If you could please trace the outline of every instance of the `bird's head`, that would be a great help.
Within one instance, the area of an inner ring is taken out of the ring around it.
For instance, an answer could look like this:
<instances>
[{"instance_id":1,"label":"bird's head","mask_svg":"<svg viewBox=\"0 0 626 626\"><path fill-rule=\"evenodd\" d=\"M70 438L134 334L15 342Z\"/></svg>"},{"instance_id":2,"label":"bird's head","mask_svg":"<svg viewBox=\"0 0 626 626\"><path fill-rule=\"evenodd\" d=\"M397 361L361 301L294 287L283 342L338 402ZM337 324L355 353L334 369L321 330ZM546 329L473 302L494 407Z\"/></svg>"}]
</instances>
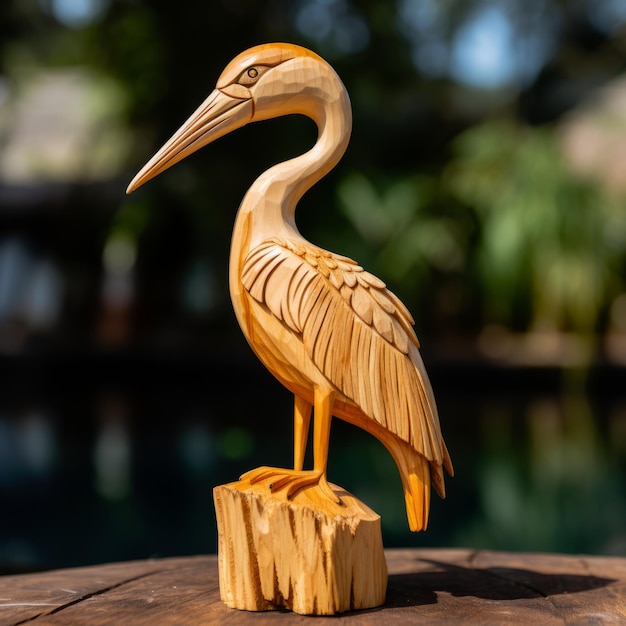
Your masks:
<instances>
[{"instance_id":1,"label":"bird's head","mask_svg":"<svg viewBox=\"0 0 626 626\"><path fill-rule=\"evenodd\" d=\"M319 112L319 99L315 95L320 91L340 91L343 87L334 72L323 59L308 49L292 44L279 43L256 46L240 54L227 65L219 78L215 89L183 125L162 147L139 172L128 186L127 193L130 193L146 182L205 145L250 122L263 120L294 113L309 115L315 119Z\"/></svg>"}]
</instances>

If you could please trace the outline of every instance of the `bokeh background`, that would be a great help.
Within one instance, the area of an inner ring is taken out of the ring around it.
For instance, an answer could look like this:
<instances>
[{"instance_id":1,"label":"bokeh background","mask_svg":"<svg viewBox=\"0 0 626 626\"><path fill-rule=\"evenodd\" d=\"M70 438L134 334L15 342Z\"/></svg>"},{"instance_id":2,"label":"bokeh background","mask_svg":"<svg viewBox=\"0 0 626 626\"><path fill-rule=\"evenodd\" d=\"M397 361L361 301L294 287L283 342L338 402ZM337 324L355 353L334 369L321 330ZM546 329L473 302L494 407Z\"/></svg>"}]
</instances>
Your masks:
<instances>
[{"instance_id":1,"label":"bokeh background","mask_svg":"<svg viewBox=\"0 0 626 626\"><path fill-rule=\"evenodd\" d=\"M124 193L130 178L209 93L226 62L251 45L280 40L309 46L333 64L350 91L354 112L353 138L342 163L302 199L298 214L299 228L313 243L354 258L387 282L412 311L439 405L444 434L457 471L444 502L434 498L429 531L415 536L408 532L399 477L388 452L370 435L335 420L332 427L329 476L380 513L386 546L445 546L626 555L626 4L619 0L227 0L211 2L149 0L3 0L0 6L0 573L139 558L216 552L212 488L262 464L289 465L292 459L292 398L254 359L236 324L227 289L227 257L235 211L250 182L268 166L307 149L316 140L313 122L296 116L252 125L214 143L128 197Z\"/></svg>"}]
</instances>

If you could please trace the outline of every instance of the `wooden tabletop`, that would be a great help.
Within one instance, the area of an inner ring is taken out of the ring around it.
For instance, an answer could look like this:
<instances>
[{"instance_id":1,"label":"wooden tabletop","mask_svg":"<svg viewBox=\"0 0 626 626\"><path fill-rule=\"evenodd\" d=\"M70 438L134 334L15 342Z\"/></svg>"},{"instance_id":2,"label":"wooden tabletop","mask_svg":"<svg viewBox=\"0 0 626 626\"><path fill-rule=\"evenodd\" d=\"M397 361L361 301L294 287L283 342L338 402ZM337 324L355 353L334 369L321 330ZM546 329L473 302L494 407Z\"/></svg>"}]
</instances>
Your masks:
<instances>
[{"instance_id":1,"label":"wooden tabletop","mask_svg":"<svg viewBox=\"0 0 626 626\"><path fill-rule=\"evenodd\" d=\"M300 616L286 611L254 613L229 609L219 600L217 556L202 556L116 563L22 575L0 577L0 625L35 624L93 625L104 624L152 625L255 624L305 624L338 622L353 625L381 624L381 620L393 620L393 624L542 624L626 624L626 562L625 558L474 551L463 549L386 550L389 579L386 605L377 609L343 614L333 618Z\"/></svg>"}]
</instances>

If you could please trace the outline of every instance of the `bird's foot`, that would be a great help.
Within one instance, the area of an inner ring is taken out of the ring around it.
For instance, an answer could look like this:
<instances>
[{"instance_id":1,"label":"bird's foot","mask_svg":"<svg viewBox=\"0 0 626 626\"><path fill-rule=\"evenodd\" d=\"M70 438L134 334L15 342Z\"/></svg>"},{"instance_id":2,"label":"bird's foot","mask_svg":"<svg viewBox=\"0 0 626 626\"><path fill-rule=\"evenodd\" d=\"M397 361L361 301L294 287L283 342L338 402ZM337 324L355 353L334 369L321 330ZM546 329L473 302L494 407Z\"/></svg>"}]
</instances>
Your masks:
<instances>
[{"instance_id":1,"label":"bird's foot","mask_svg":"<svg viewBox=\"0 0 626 626\"><path fill-rule=\"evenodd\" d=\"M327 480L325 472L320 470L291 470L282 468L266 467L260 467L247 472L240 477L240 480L246 480L253 484L269 479L272 479L269 485L270 490L274 493L282 490L286 490L287 499L291 498L304 488L316 485L320 490L324 496L337 504L342 504L341 500L331 488Z\"/></svg>"}]
</instances>

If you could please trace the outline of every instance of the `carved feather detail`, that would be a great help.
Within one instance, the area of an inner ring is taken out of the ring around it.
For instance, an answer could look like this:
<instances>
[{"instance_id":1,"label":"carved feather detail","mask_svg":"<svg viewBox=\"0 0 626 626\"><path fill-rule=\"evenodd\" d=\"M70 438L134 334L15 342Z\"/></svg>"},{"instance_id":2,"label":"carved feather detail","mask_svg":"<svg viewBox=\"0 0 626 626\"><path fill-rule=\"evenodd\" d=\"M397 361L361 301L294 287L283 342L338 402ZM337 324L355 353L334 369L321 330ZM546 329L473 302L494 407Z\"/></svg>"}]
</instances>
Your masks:
<instances>
[{"instance_id":1,"label":"carved feather detail","mask_svg":"<svg viewBox=\"0 0 626 626\"><path fill-rule=\"evenodd\" d=\"M209 97L138 173L127 189L129 193L201 147L248 123L294 114L308 116L320 130L314 147L270 168L257 178L243 198L235 219L230 254L229 285L234 311L245 337L264 366L294 395L294 470L260 468L246 475L252 482L276 476L275 487L291 495L307 487L319 506L324 498L337 499L326 481L329 445L329 428L333 415L371 433L390 451L400 471L410 529L416 531L427 528L431 485L444 497L443 467L452 475L452 465L441 433L434 395L420 354L412 315L382 281L349 258L318 249L299 234L295 222L296 207L303 195L338 163L347 148L351 132L352 115L348 93L333 68L311 51L287 43L257 45L236 57L225 69ZM313 471L303 471L310 417L313 417Z\"/></svg>"},{"instance_id":2,"label":"carved feather detail","mask_svg":"<svg viewBox=\"0 0 626 626\"><path fill-rule=\"evenodd\" d=\"M366 415L407 443L437 466L435 474L441 472L441 464L448 465L450 460L441 435L438 418L431 393L425 386L423 368L417 349L419 344L412 327L413 320L409 312L394 294L387 290L383 282L349 259L301 242L274 238L261 243L249 253L244 263L241 278L243 286L254 299L266 306L275 317L300 336L308 355L325 377ZM439 481L433 476L436 489Z\"/></svg>"}]
</instances>

